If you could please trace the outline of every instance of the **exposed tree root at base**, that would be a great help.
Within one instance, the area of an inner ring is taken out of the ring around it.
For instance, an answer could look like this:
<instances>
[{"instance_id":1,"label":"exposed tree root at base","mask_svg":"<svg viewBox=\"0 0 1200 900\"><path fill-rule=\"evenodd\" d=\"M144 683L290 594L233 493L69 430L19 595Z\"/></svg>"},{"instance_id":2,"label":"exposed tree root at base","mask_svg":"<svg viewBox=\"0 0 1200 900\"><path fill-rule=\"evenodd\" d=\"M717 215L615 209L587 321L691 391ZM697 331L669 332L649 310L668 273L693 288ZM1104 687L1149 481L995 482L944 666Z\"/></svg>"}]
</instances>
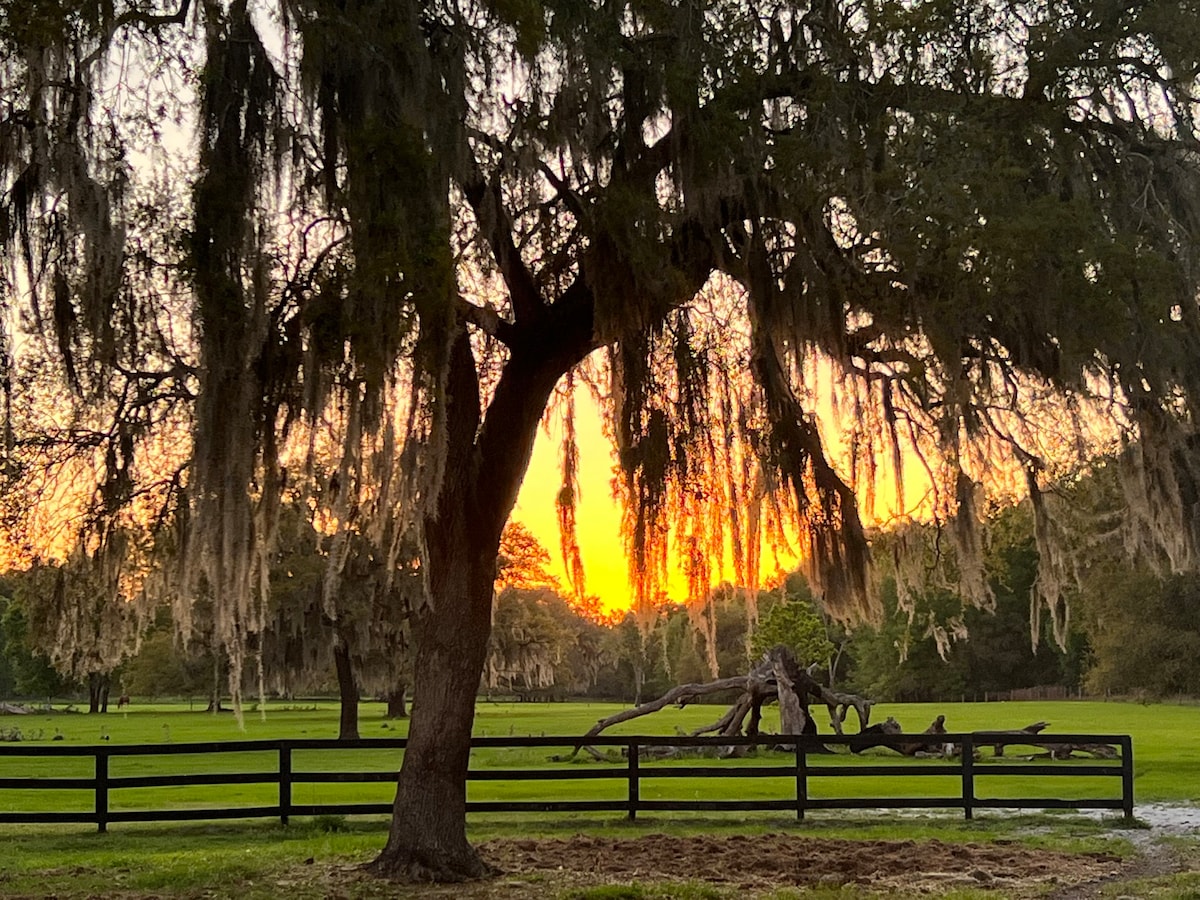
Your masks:
<instances>
[{"instance_id":1,"label":"exposed tree root at base","mask_svg":"<svg viewBox=\"0 0 1200 900\"><path fill-rule=\"evenodd\" d=\"M489 878L500 874L500 870L473 852L460 858L432 858L432 854L382 855L361 867L361 871L373 877L408 884L427 884L434 883L457 884Z\"/></svg>"}]
</instances>

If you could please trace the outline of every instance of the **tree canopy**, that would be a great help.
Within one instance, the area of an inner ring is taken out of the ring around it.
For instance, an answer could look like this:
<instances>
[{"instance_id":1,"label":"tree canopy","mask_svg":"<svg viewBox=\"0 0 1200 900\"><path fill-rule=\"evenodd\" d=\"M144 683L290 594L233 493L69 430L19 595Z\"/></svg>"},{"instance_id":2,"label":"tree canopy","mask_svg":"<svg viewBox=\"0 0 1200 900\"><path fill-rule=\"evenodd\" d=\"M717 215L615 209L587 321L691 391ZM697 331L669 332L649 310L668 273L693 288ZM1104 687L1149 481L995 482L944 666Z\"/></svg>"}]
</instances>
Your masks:
<instances>
[{"instance_id":1,"label":"tree canopy","mask_svg":"<svg viewBox=\"0 0 1200 900\"><path fill-rule=\"evenodd\" d=\"M891 469L899 509L911 450L925 469L923 510L948 523L965 593L987 604L977 527L983 495L1020 481L1035 499L1045 601L1057 609L1066 574L1046 485L1101 439L1124 451L1126 499L1146 555L1168 568L1193 567L1200 544L1195 416L1200 387L1196 239L1200 224L1196 100L1200 16L1194 3L1059 0L547 3L284 0L66 0L4 9L0 24L0 247L4 251L6 472L28 479L69 445L95 482L78 500L77 543L114 589L212 597L216 630L234 660L267 619L270 551L283 491L300 489L335 536L326 583L335 587L353 539L372 541L386 572L414 571L415 707L391 839L375 870L408 878L481 874L460 827L473 694L485 661L498 545L548 403L585 384L606 404L618 456L632 579L644 607L663 585L671 529L695 598L707 596L720 546L731 541L738 584L755 585L760 532L798 537L815 588L831 612L848 620L875 612L859 498L869 510L877 471ZM568 426L559 514L570 545L577 452ZM45 398L56 381L80 401L74 410Z\"/></svg>"}]
</instances>

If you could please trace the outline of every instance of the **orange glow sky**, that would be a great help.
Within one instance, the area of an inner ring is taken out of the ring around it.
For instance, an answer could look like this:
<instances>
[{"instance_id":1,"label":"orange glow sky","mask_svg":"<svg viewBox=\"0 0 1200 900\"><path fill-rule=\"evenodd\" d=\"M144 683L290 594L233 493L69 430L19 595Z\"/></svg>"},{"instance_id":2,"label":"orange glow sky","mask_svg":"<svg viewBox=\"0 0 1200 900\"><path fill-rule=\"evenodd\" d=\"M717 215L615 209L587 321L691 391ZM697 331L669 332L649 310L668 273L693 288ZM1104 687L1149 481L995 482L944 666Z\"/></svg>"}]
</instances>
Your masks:
<instances>
[{"instance_id":1,"label":"orange glow sky","mask_svg":"<svg viewBox=\"0 0 1200 900\"><path fill-rule=\"evenodd\" d=\"M577 503L578 538L585 568L588 594L598 596L604 611L630 608L632 594L620 531L622 510L610 491L615 461L611 446L602 433L600 412L585 392L579 392L576 410L576 427L580 451L579 496ZM550 552L552 563L551 570L565 587L569 584L561 552L555 500L561 484L560 451L561 432L556 423L549 430L544 427L539 431L531 462L511 518L524 524Z\"/></svg>"},{"instance_id":2,"label":"orange glow sky","mask_svg":"<svg viewBox=\"0 0 1200 900\"><path fill-rule=\"evenodd\" d=\"M582 390L576 392L576 429L580 454L579 495L577 503L578 538L586 575L586 594L598 597L601 608L607 612L630 609L633 595L621 532L621 510L611 488L617 463L611 443L603 434L601 412L589 392ZM552 573L557 576L566 592L570 587L562 557L555 502L561 483L560 455L561 431L557 416L550 415L551 426L540 428L531 462L511 518L524 524L550 553ZM861 509L863 516L878 524L899 516L913 515L914 509L898 515L892 477L881 463L874 517ZM908 504L929 510L928 475L913 456L904 459L905 481L910 486ZM762 546L762 579L768 585L775 575L793 571L801 565L797 555L766 546ZM687 599L686 580L672 561L669 573L668 593L671 600L681 602ZM826 433L827 447L834 459L840 455L841 435ZM828 398L830 388L825 384L820 408L836 422L837 418ZM733 568L727 549L723 578L732 579Z\"/></svg>"},{"instance_id":3,"label":"orange glow sky","mask_svg":"<svg viewBox=\"0 0 1200 900\"><path fill-rule=\"evenodd\" d=\"M587 594L597 596L603 611L626 610L632 606L632 592L621 531L621 508L611 492L616 463L613 448L603 433L600 411L586 390L576 394L576 430L580 454L579 495L577 503L578 539L585 569ZM561 552L555 500L561 484L560 451L561 433L556 421L549 429L543 427L539 433L531 462L511 518L524 524L551 553L552 570L566 590L569 584ZM682 602L687 598L686 580L673 564L669 573L668 593L671 600ZM775 560L764 547L763 572L765 580L777 566L792 571L798 563L795 557ZM725 578L732 578L732 563L725 565Z\"/></svg>"}]
</instances>

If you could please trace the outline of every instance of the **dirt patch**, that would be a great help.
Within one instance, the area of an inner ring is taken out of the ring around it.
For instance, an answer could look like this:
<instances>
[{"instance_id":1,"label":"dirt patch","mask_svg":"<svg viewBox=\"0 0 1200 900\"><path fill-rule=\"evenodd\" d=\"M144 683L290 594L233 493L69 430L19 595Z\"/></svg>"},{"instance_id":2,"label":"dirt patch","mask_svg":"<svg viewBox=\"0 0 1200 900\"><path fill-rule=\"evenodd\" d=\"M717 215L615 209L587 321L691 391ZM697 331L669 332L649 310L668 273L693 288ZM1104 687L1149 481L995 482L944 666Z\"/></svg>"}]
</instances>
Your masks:
<instances>
[{"instance_id":1,"label":"dirt patch","mask_svg":"<svg viewBox=\"0 0 1200 900\"><path fill-rule=\"evenodd\" d=\"M1117 857L1108 855L1076 856L1000 843L948 844L936 841L864 841L817 839L784 835L712 837L680 837L652 835L630 840L578 836L568 840L495 840L480 847L486 859L508 872L569 870L618 881L693 880L739 888L768 890L776 887L854 884L887 890L901 887L915 889L992 886L1009 888L1079 881L1117 873L1122 865Z\"/></svg>"},{"instance_id":2,"label":"dirt patch","mask_svg":"<svg viewBox=\"0 0 1200 900\"><path fill-rule=\"evenodd\" d=\"M461 898L542 897L593 884L673 882L691 881L729 890L731 896L754 896L785 887L851 887L856 891L884 894L936 894L962 888L993 889L1006 897L1041 895L1070 886L1120 877L1125 867L1117 856L1099 853L1078 855L1024 847L1010 842L951 844L938 841L862 841L822 839L775 834L754 836L694 837L650 835L634 839L615 839L579 835L569 839L504 839L485 842L478 848L485 859L504 873L493 880L451 887L423 888L420 895ZM353 880L363 887L358 877L343 869L333 881Z\"/></svg>"}]
</instances>

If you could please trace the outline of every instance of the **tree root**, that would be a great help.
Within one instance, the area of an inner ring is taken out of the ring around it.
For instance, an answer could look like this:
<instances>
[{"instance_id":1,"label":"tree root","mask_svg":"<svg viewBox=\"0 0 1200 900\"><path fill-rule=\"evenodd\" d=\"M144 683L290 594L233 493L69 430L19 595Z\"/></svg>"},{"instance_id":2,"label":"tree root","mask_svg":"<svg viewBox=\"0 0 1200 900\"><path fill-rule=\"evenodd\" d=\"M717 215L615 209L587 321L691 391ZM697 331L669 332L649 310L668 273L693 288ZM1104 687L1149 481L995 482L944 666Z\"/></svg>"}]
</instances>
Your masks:
<instances>
[{"instance_id":1,"label":"tree root","mask_svg":"<svg viewBox=\"0 0 1200 900\"><path fill-rule=\"evenodd\" d=\"M372 876L394 882L411 884L446 883L459 883L489 878L502 874L500 870L482 860L472 847L468 855L415 851L410 850L399 853L386 850L373 860L360 868Z\"/></svg>"}]
</instances>

